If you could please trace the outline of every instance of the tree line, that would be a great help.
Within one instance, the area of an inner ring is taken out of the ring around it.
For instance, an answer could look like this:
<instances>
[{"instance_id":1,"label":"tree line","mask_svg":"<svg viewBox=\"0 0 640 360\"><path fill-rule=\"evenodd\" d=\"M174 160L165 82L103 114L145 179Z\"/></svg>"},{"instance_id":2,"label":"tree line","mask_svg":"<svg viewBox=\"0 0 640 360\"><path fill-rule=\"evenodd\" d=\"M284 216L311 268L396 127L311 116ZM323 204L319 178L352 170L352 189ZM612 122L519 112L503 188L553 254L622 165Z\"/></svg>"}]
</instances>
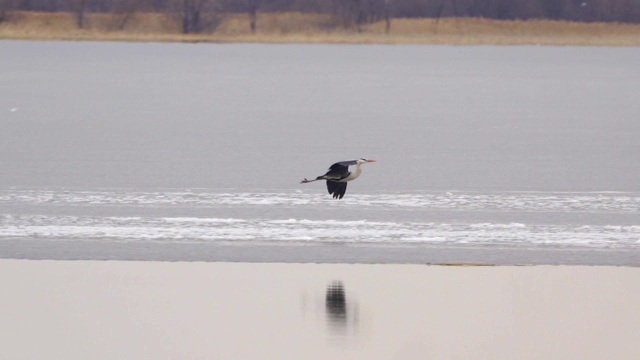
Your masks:
<instances>
[{"instance_id":1,"label":"tree line","mask_svg":"<svg viewBox=\"0 0 640 360\"><path fill-rule=\"evenodd\" d=\"M170 13L181 18L183 33L195 33L214 29L226 13L247 13L251 31L257 31L259 14L267 12L294 12L327 14L336 18L342 26L355 28L359 30L361 25L385 20L388 32L393 18L479 17L502 20L548 19L587 22L613 22L640 23L640 0L0 0L0 13L11 11L74 12L79 27L83 27L85 14L90 12L97 13L132 14L138 12L157 12Z\"/></svg>"}]
</instances>

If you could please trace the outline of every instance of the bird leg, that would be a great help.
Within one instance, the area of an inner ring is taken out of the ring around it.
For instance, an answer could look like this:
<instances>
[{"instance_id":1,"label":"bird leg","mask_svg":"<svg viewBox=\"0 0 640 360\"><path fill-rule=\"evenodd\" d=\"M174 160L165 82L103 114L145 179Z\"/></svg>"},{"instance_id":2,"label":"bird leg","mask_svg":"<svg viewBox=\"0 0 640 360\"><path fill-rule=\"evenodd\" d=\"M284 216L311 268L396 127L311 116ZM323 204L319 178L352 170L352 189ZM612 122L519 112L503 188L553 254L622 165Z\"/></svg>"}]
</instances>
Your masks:
<instances>
[{"instance_id":1,"label":"bird leg","mask_svg":"<svg viewBox=\"0 0 640 360\"><path fill-rule=\"evenodd\" d=\"M304 183L308 183L320 180L322 179L317 179L309 180L306 178L305 178L299 183L303 184Z\"/></svg>"}]
</instances>

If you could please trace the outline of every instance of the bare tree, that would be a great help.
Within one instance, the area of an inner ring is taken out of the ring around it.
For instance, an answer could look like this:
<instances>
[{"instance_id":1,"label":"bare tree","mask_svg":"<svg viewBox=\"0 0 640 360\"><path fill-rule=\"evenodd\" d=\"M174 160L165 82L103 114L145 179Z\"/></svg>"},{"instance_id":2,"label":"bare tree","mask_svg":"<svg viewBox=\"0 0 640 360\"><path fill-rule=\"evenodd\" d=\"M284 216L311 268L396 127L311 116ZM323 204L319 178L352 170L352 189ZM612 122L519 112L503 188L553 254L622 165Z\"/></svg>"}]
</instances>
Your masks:
<instances>
[{"instance_id":1,"label":"bare tree","mask_svg":"<svg viewBox=\"0 0 640 360\"><path fill-rule=\"evenodd\" d=\"M213 31L221 24L221 17L219 13L218 5L215 0L174 0L174 8L178 8L181 15L182 31L184 34L195 33L199 33L205 31Z\"/></svg>"},{"instance_id":2,"label":"bare tree","mask_svg":"<svg viewBox=\"0 0 640 360\"><path fill-rule=\"evenodd\" d=\"M385 28L385 33L389 35L391 28L391 0L384 0L384 8Z\"/></svg>"},{"instance_id":3,"label":"bare tree","mask_svg":"<svg viewBox=\"0 0 640 360\"><path fill-rule=\"evenodd\" d=\"M196 33L200 31L200 20L203 3L204 5L204 0L182 0L183 4L182 23L182 30L184 34L191 33Z\"/></svg>"},{"instance_id":4,"label":"bare tree","mask_svg":"<svg viewBox=\"0 0 640 360\"><path fill-rule=\"evenodd\" d=\"M148 5L141 1L131 0L110 0L104 9L112 14L108 27L111 30L123 30L135 15L137 11L141 10L144 11L149 9Z\"/></svg>"},{"instance_id":5,"label":"bare tree","mask_svg":"<svg viewBox=\"0 0 640 360\"><path fill-rule=\"evenodd\" d=\"M249 20L249 27L252 34L256 34L257 28L258 14L264 6L271 7L271 11L286 11L287 9L282 7L281 0L221 0L220 5L226 12L235 13L247 13Z\"/></svg>"},{"instance_id":6,"label":"bare tree","mask_svg":"<svg viewBox=\"0 0 640 360\"><path fill-rule=\"evenodd\" d=\"M253 35L256 33L257 23L257 15L259 8L261 4L261 0L246 0L248 1L247 8L249 16L250 22L250 29Z\"/></svg>"},{"instance_id":7,"label":"bare tree","mask_svg":"<svg viewBox=\"0 0 640 360\"><path fill-rule=\"evenodd\" d=\"M76 0L75 3L75 13L76 23L78 28L83 29L85 26L85 14L87 7L87 0Z\"/></svg>"},{"instance_id":8,"label":"bare tree","mask_svg":"<svg viewBox=\"0 0 640 360\"><path fill-rule=\"evenodd\" d=\"M359 32L362 31L362 25L380 20L386 17L385 11L388 9L386 0L333 0L332 13L339 19L343 26L348 28L353 27ZM388 24L390 29L390 16Z\"/></svg>"},{"instance_id":9,"label":"bare tree","mask_svg":"<svg viewBox=\"0 0 640 360\"><path fill-rule=\"evenodd\" d=\"M0 23L2 23L11 20L11 11L15 9L15 4L14 0L0 0Z\"/></svg>"}]
</instances>

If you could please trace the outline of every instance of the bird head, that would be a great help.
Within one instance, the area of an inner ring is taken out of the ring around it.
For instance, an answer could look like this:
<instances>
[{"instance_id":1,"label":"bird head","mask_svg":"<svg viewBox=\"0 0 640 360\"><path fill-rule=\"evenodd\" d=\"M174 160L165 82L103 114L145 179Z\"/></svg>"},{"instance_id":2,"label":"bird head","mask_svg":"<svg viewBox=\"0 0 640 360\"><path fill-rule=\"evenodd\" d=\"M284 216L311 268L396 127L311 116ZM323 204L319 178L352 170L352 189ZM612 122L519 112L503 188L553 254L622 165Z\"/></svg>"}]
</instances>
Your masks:
<instances>
[{"instance_id":1,"label":"bird head","mask_svg":"<svg viewBox=\"0 0 640 360\"><path fill-rule=\"evenodd\" d=\"M362 164L370 162L376 162L376 160L373 160L361 158L357 160L356 160L358 164Z\"/></svg>"}]
</instances>

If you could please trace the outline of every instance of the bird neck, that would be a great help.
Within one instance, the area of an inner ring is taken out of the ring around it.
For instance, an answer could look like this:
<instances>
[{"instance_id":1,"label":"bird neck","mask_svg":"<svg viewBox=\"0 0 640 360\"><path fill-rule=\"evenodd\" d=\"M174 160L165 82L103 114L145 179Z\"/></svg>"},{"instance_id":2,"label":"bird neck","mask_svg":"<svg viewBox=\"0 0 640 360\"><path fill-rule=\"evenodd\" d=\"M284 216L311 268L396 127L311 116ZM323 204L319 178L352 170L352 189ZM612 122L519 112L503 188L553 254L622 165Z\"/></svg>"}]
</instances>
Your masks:
<instances>
[{"instance_id":1,"label":"bird neck","mask_svg":"<svg viewBox=\"0 0 640 360\"><path fill-rule=\"evenodd\" d=\"M352 172L348 178L348 180L353 180L357 178L361 175L362 171L361 166L363 164L358 163L355 165L355 169L354 172Z\"/></svg>"}]
</instances>

